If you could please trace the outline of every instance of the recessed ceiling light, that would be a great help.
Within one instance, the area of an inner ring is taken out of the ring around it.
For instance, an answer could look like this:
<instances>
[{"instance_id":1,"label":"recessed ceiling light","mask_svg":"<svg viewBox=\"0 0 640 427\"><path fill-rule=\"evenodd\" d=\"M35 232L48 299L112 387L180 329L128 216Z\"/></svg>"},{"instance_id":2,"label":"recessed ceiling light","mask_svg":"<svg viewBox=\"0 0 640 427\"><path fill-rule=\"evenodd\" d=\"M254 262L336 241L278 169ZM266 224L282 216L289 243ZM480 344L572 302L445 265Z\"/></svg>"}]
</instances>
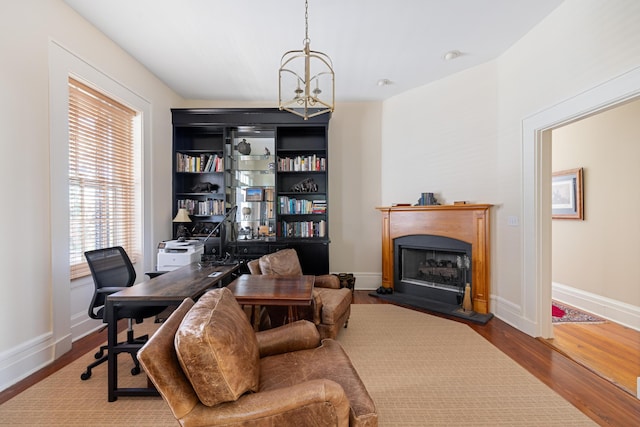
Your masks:
<instances>
[{"instance_id":1,"label":"recessed ceiling light","mask_svg":"<svg viewBox=\"0 0 640 427\"><path fill-rule=\"evenodd\" d=\"M446 60L452 60L457 58L463 54L459 51L457 50L453 50L448 52L442 57Z\"/></svg>"}]
</instances>

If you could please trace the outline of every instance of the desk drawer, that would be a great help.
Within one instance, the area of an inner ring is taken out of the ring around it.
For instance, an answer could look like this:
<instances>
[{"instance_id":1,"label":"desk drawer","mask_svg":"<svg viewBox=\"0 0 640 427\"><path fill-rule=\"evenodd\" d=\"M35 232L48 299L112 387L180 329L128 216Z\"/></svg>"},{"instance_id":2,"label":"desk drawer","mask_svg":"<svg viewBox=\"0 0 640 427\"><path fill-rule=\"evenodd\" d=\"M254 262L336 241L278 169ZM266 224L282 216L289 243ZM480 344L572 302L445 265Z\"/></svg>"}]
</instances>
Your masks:
<instances>
[{"instance_id":1,"label":"desk drawer","mask_svg":"<svg viewBox=\"0 0 640 427\"><path fill-rule=\"evenodd\" d=\"M255 245L248 244L246 245L237 245L237 256L254 256L258 257L263 255L269 252L268 245L259 244Z\"/></svg>"}]
</instances>

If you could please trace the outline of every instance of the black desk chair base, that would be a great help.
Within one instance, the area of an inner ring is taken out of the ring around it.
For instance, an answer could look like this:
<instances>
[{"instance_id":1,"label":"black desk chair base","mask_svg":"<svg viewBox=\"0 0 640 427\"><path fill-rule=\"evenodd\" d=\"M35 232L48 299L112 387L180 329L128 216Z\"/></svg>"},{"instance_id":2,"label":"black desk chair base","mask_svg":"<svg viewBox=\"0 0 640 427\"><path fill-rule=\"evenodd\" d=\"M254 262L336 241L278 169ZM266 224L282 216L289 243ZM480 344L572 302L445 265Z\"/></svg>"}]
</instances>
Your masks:
<instances>
[{"instance_id":1,"label":"black desk chair base","mask_svg":"<svg viewBox=\"0 0 640 427\"><path fill-rule=\"evenodd\" d=\"M137 359L137 351L145 344L148 339L148 333L137 338L132 337L134 333L131 324L130 325L127 331L127 340L123 342L118 343L118 345L122 345L129 344L135 346L126 350L131 356L135 366L131 369L131 375L138 375L141 371L139 363ZM80 376L83 381L88 380L92 374L92 369L107 361L108 357L107 350L109 345L102 345L93 357L97 360L87 366L86 370ZM129 319L130 323L132 319Z\"/></svg>"},{"instance_id":2,"label":"black desk chair base","mask_svg":"<svg viewBox=\"0 0 640 427\"><path fill-rule=\"evenodd\" d=\"M84 252L95 284L94 294L88 310L89 318L104 320L105 305L107 296L133 285L136 278L135 270L131 261L123 248L118 246L109 248L100 249ZM134 363L131 374L137 376L141 371L137 358L137 352L148 340L147 334L134 339L133 320L139 323L145 318L153 317L165 310L166 306L160 307L141 307L133 309L126 309L118 310L117 319L128 318L127 340L118 344L118 352L128 352L131 356ZM107 345L103 345L95 355L96 361L87 366L86 370L81 375L81 379L86 380L91 377L92 369L108 360Z\"/></svg>"}]
</instances>

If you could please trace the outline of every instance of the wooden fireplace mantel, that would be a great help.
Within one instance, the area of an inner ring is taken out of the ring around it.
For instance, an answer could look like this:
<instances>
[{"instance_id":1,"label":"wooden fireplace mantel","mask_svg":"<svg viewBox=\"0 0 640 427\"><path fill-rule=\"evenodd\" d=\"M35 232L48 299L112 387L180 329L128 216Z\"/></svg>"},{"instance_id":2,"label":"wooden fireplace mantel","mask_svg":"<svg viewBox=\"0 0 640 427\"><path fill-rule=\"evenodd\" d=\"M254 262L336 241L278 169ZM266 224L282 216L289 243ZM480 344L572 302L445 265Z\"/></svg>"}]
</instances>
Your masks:
<instances>
[{"instance_id":1,"label":"wooden fireplace mantel","mask_svg":"<svg viewBox=\"0 0 640 427\"><path fill-rule=\"evenodd\" d=\"M489 314L490 242L490 209L492 205L486 204L461 204L454 205L407 206L376 207L382 214L382 286L394 288L394 239L410 235L437 235L456 239L472 244L472 289L473 309L478 313Z\"/></svg>"}]
</instances>

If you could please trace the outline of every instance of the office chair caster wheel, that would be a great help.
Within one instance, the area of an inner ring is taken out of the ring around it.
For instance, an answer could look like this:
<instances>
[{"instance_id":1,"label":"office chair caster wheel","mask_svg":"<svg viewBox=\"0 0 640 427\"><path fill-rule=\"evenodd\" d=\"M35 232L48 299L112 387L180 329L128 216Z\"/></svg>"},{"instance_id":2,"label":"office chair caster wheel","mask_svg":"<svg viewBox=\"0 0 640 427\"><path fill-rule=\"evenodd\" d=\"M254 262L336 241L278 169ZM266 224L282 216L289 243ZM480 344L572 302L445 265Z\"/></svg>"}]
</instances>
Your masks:
<instances>
[{"instance_id":1,"label":"office chair caster wheel","mask_svg":"<svg viewBox=\"0 0 640 427\"><path fill-rule=\"evenodd\" d=\"M131 369L131 375L138 375L141 371L140 367L137 366Z\"/></svg>"},{"instance_id":2,"label":"office chair caster wheel","mask_svg":"<svg viewBox=\"0 0 640 427\"><path fill-rule=\"evenodd\" d=\"M104 353L101 349L100 351L94 354L94 358L97 359L99 359L103 357Z\"/></svg>"},{"instance_id":3,"label":"office chair caster wheel","mask_svg":"<svg viewBox=\"0 0 640 427\"><path fill-rule=\"evenodd\" d=\"M89 379L91 377L91 373L90 371L86 371L81 374L81 380L85 381Z\"/></svg>"}]
</instances>

